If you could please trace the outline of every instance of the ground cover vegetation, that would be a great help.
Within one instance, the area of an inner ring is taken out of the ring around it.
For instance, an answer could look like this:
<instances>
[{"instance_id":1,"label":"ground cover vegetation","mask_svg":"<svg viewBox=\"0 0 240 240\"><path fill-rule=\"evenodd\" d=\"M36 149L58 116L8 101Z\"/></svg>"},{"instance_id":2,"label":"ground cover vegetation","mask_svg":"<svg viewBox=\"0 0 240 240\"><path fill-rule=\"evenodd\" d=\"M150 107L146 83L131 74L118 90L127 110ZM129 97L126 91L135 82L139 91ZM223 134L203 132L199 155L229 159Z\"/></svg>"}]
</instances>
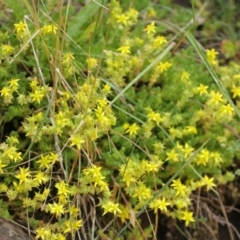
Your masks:
<instances>
[{"instance_id":1,"label":"ground cover vegetation","mask_svg":"<svg viewBox=\"0 0 240 240\"><path fill-rule=\"evenodd\" d=\"M217 187L234 180L236 169L231 168L239 158L239 117L240 77L238 32L240 22L232 19L236 10L235 2L229 1L229 9L224 9L220 2L193 1L187 9L168 1L153 2L149 1L62 1L17 1L7 0L2 2L0 41L0 94L1 116L0 171L1 217L10 220L20 220L28 229L29 233L37 239L139 239L158 238L159 224L163 216L173 219L185 229L197 229L200 223L206 223L210 220L196 209L202 204L196 196L211 194L219 198ZM211 3L226 13L221 20L218 15L211 17ZM141 217L145 213L149 225L143 227ZM229 233L233 240L233 231L229 225ZM207 22L214 18L214 25ZM210 36L218 36L221 40ZM224 28L221 21L225 22Z\"/></svg>"}]
</instances>

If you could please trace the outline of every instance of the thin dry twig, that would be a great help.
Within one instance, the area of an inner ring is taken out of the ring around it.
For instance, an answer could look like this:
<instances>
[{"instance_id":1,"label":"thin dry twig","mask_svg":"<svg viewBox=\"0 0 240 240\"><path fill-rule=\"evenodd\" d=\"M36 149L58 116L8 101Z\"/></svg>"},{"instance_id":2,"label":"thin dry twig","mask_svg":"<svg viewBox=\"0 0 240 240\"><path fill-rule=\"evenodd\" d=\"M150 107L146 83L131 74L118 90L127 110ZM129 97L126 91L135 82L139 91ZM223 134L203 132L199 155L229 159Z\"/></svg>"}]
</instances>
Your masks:
<instances>
[{"instance_id":1,"label":"thin dry twig","mask_svg":"<svg viewBox=\"0 0 240 240\"><path fill-rule=\"evenodd\" d=\"M220 195L218 193L217 197L218 197L222 212L226 220L227 225L230 237L231 240L234 240L234 236L232 230L230 226L230 221L229 223L228 217L225 210L224 206L221 199Z\"/></svg>"}]
</instances>

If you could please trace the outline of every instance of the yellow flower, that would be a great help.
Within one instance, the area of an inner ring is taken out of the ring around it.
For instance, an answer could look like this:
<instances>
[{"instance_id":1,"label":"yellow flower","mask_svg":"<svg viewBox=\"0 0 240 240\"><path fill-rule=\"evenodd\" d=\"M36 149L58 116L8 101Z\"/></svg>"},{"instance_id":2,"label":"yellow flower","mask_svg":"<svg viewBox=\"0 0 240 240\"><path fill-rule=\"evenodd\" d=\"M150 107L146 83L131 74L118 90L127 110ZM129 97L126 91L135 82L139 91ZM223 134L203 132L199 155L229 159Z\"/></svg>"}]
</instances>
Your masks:
<instances>
[{"instance_id":1,"label":"yellow flower","mask_svg":"<svg viewBox=\"0 0 240 240\"><path fill-rule=\"evenodd\" d=\"M204 166L209 162L210 158L210 154L208 150L206 149L202 149L198 155L197 158L197 164L200 165L198 164L203 164Z\"/></svg>"},{"instance_id":2,"label":"yellow flower","mask_svg":"<svg viewBox=\"0 0 240 240\"><path fill-rule=\"evenodd\" d=\"M186 186L181 183L180 179L176 179L178 180L173 180L173 183L171 185L176 191L176 196L181 195L186 195Z\"/></svg>"},{"instance_id":3,"label":"yellow flower","mask_svg":"<svg viewBox=\"0 0 240 240\"><path fill-rule=\"evenodd\" d=\"M175 162L178 161L179 155L180 154L176 153L175 149L173 149L165 154L167 154L167 156L166 160L169 160L170 162L170 160Z\"/></svg>"},{"instance_id":4,"label":"yellow flower","mask_svg":"<svg viewBox=\"0 0 240 240\"><path fill-rule=\"evenodd\" d=\"M3 164L1 158L0 161L0 173L3 173L3 169L6 165L7 167L7 164Z\"/></svg>"},{"instance_id":5,"label":"yellow flower","mask_svg":"<svg viewBox=\"0 0 240 240\"><path fill-rule=\"evenodd\" d=\"M31 80L30 85L30 86L32 90L36 90L39 85L39 82L37 78L35 78Z\"/></svg>"},{"instance_id":6,"label":"yellow flower","mask_svg":"<svg viewBox=\"0 0 240 240\"><path fill-rule=\"evenodd\" d=\"M133 177L132 173L125 172L123 176L123 180L122 178L123 182L125 182L127 186L128 187L129 187L131 183L135 183L136 181L137 180Z\"/></svg>"},{"instance_id":7,"label":"yellow flower","mask_svg":"<svg viewBox=\"0 0 240 240\"><path fill-rule=\"evenodd\" d=\"M204 94L208 94L207 93L208 86L206 86L202 84L201 84L196 88L196 92L201 96Z\"/></svg>"},{"instance_id":8,"label":"yellow flower","mask_svg":"<svg viewBox=\"0 0 240 240\"><path fill-rule=\"evenodd\" d=\"M233 107L229 104L225 105L224 105L219 108L219 112L223 115L225 116L232 117L234 113L234 111Z\"/></svg>"},{"instance_id":9,"label":"yellow flower","mask_svg":"<svg viewBox=\"0 0 240 240\"><path fill-rule=\"evenodd\" d=\"M223 103L224 101L223 97L219 92L211 91L209 95L210 97L210 99L208 101L208 105L211 106L211 105L215 107L219 105L219 103Z\"/></svg>"},{"instance_id":10,"label":"yellow flower","mask_svg":"<svg viewBox=\"0 0 240 240\"><path fill-rule=\"evenodd\" d=\"M108 100L105 98L101 99L100 99L97 101L100 107L106 107L108 103Z\"/></svg>"},{"instance_id":11,"label":"yellow flower","mask_svg":"<svg viewBox=\"0 0 240 240\"><path fill-rule=\"evenodd\" d=\"M48 24L50 25L46 25L41 28L41 30L44 35L48 33L52 33L56 34L56 33L58 29L58 27L53 24Z\"/></svg>"},{"instance_id":12,"label":"yellow flower","mask_svg":"<svg viewBox=\"0 0 240 240\"><path fill-rule=\"evenodd\" d=\"M41 101L44 97L46 92L45 89L41 88L37 89L33 92L31 93L30 94L31 102L35 102L40 103Z\"/></svg>"},{"instance_id":13,"label":"yellow flower","mask_svg":"<svg viewBox=\"0 0 240 240\"><path fill-rule=\"evenodd\" d=\"M195 221L193 217L193 213L188 211L184 211L183 214L184 215L180 218L185 221L185 225L188 226L190 222L194 222Z\"/></svg>"},{"instance_id":14,"label":"yellow flower","mask_svg":"<svg viewBox=\"0 0 240 240\"><path fill-rule=\"evenodd\" d=\"M182 150L183 154L184 152L184 157L186 158L190 156L191 156L191 155L194 150L194 148L193 148L186 143L185 144L185 145L183 149Z\"/></svg>"},{"instance_id":15,"label":"yellow flower","mask_svg":"<svg viewBox=\"0 0 240 240\"><path fill-rule=\"evenodd\" d=\"M70 205L69 211L70 215L72 218L76 218L79 214L80 209L76 207L74 206L76 205L72 205L71 207Z\"/></svg>"},{"instance_id":16,"label":"yellow flower","mask_svg":"<svg viewBox=\"0 0 240 240\"><path fill-rule=\"evenodd\" d=\"M103 216L104 215L107 213L113 213L115 215L121 213L121 211L119 207L119 205L117 202L116 204L110 201L107 202L102 204L102 207L104 210Z\"/></svg>"},{"instance_id":17,"label":"yellow flower","mask_svg":"<svg viewBox=\"0 0 240 240\"><path fill-rule=\"evenodd\" d=\"M66 237L62 234L57 234L57 240L66 240ZM74 223L75 223L75 222L74 221Z\"/></svg>"},{"instance_id":18,"label":"yellow flower","mask_svg":"<svg viewBox=\"0 0 240 240\"><path fill-rule=\"evenodd\" d=\"M102 91L103 91L103 93L107 95L111 93L111 86L109 84L105 84Z\"/></svg>"},{"instance_id":19,"label":"yellow flower","mask_svg":"<svg viewBox=\"0 0 240 240\"><path fill-rule=\"evenodd\" d=\"M53 153L45 155L43 155L45 156L41 155L39 160L36 162L40 164L39 168L41 169L44 168L48 168L52 165L57 161L58 161L58 155Z\"/></svg>"},{"instance_id":20,"label":"yellow flower","mask_svg":"<svg viewBox=\"0 0 240 240\"><path fill-rule=\"evenodd\" d=\"M20 173L16 175L16 178L20 180L19 181L20 184L24 182L28 182L29 181L28 177L30 176L29 168L21 168L20 166L19 170L20 168Z\"/></svg>"},{"instance_id":21,"label":"yellow flower","mask_svg":"<svg viewBox=\"0 0 240 240\"><path fill-rule=\"evenodd\" d=\"M98 167L94 165L91 166L93 167L84 169L84 174L87 176L89 176L88 181L94 184L94 187L96 187L98 186L100 191L108 190L108 187L106 183L102 180L106 178L101 174L101 167Z\"/></svg>"},{"instance_id":22,"label":"yellow flower","mask_svg":"<svg viewBox=\"0 0 240 240\"><path fill-rule=\"evenodd\" d=\"M128 16L124 14L118 14L120 15L116 15L117 23L122 23L123 25L127 25L128 24L129 16Z\"/></svg>"},{"instance_id":23,"label":"yellow flower","mask_svg":"<svg viewBox=\"0 0 240 240\"><path fill-rule=\"evenodd\" d=\"M195 126L186 126L183 131L184 136L185 135L192 134L197 134L197 130Z\"/></svg>"},{"instance_id":24,"label":"yellow flower","mask_svg":"<svg viewBox=\"0 0 240 240\"><path fill-rule=\"evenodd\" d=\"M146 172L158 172L159 169L162 164L162 162L161 161L157 162L152 162L154 161L147 163L145 167L146 168Z\"/></svg>"},{"instance_id":25,"label":"yellow flower","mask_svg":"<svg viewBox=\"0 0 240 240\"><path fill-rule=\"evenodd\" d=\"M213 181L214 181L214 178L209 178L208 176L204 176L201 180L201 184L204 186L205 185L207 189L208 192L211 188L212 188L216 186Z\"/></svg>"},{"instance_id":26,"label":"yellow flower","mask_svg":"<svg viewBox=\"0 0 240 240\"><path fill-rule=\"evenodd\" d=\"M163 62L165 63L161 62L159 63L156 68L157 68L157 70L161 73L162 73L168 70L172 65L172 63L171 63L167 61L168 62Z\"/></svg>"},{"instance_id":27,"label":"yellow flower","mask_svg":"<svg viewBox=\"0 0 240 240\"><path fill-rule=\"evenodd\" d=\"M223 162L223 160L221 156L218 152L211 152L210 155L212 159L213 159L216 164L217 165L222 162Z\"/></svg>"},{"instance_id":28,"label":"yellow flower","mask_svg":"<svg viewBox=\"0 0 240 240\"><path fill-rule=\"evenodd\" d=\"M160 200L161 199L155 199L152 203L151 201L150 208L153 209L154 209L154 213L156 213L159 208L162 212L163 211L167 212L167 205L168 207L171 203L166 201L164 197Z\"/></svg>"},{"instance_id":29,"label":"yellow flower","mask_svg":"<svg viewBox=\"0 0 240 240\"><path fill-rule=\"evenodd\" d=\"M52 204L48 204L49 209L51 214L55 214L57 217L62 215L63 213L64 215L64 206L55 202Z\"/></svg>"},{"instance_id":30,"label":"yellow flower","mask_svg":"<svg viewBox=\"0 0 240 240\"><path fill-rule=\"evenodd\" d=\"M75 135L70 138L71 143L70 146L76 146L79 151L82 147L82 146L85 142L85 140L79 135Z\"/></svg>"},{"instance_id":31,"label":"yellow flower","mask_svg":"<svg viewBox=\"0 0 240 240\"><path fill-rule=\"evenodd\" d=\"M211 50L206 50L207 60L208 60L210 64L214 65L218 65L218 62L216 58L219 53L214 49L209 49Z\"/></svg>"},{"instance_id":32,"label":"yellow flower","mask_svg":"<svg viewBox=\"0 0 240 240\"><path fill-rule=\"evenodd\" d=\"M130 19L132 22L136 22L139 14L138 11L137 12L134 8L130 8L126 14Z\"/></svg>"},{"instance_id":33,"label":"yellow flower","mask_svg":"<svg viewBox=\"0 0 240 240\"><path fill-rule=\"evenodd\" d=\"M26 24L21 21L18 23L14 24L15 30L17 33L22 33L26 31Z\"/></svg>"},{"instance_id":34,"label":"yellow flower","mask_svg":"<svg viewBox=\"0 0 240 240\"><path fill-rule=\"evenodd\" d=\"M186 208L190 205L191 205L191 201L189 197L185 195L180 197L179 195L177 198L172 199L172 204L174 204L177 208L178 210Z\"/></svg>"},{"instance_id":35,"label":"yellow flower","mask_svg":"<svg viewBox=\"0 0 240 240\"><path fill-rule=\"evenodd\" d=\"M18 88L19 85L18 82L20 79L11 79L9 82L10 87L14 89L14 90Z\"/></svg>"},{"instance_id":36,"label":"yellow flower","mask_svg":"<svg viewBox=\"0 0 240 240\"><path fill-rule=\"evenodd\" d=\"M125 132L125 133L129 133L130 136L134 136L137 135L138 132L140 128L136 123L132 123L134 124L128 126Z\"/></svg>"},{"instance_id":37,"label":"yellow flower","mask_svg":"<svg viewBox=\"0 0 240 240\"><path fill-rule=\"evenodd\" d=\"M153 44L155 48L156 48L161 46L168 41L166 39L164 36L158 36L154 39Z\"/></svg>"},{"instance_id":38,"label":"yellow flower","mask_svg":"<svg viewBox=\"0 0 240 240\"><path fill-rule=\"evenodd\" d=\"M133 198L134 197L138 198L139 202L146 201L144 200L149 200L152 196L151 189L147 187L146 187L144 183L140 182L138 186L138 188L137 186L134 190Z\"/></svg>"},{"instance_id":39,"label":"yellow flower","mask_svg":"<svg viewBox=\"0 0 240 240\"><path fill-rule=\"evenodd\" d=\"M169 130L170 133L172 138L182 138L183 132L180 130L173 127L172 126Z\"/></svg>"},{"instance_id":40,"label":"yellow flower","mask_svg":"<svg viewBox=\"0 0 240 240\"><path fill-rule=\"evenodd\" d=\"M150 25L149 23L144 30L145 31L146 31L148 35L156 33L156 30L155 23L153 20Z\"/></svg>"},{"instance_id":41,"label":"yellow flower","mask_svg":"<svg viewBox=\"0 0 240 240\"><path fill-rule=\"evenodd\" d=\"M240 87L239 86L235 86L235 85L234 83L231 89L232 94L233 92L233 98L240 97Z\"/></svg>"},{"instance_id":42,"label":"yellow flower","mask_svg":"<svg viewBox=\"0 0 240 240\"><path fill-rule=\"evenodd\" d=\"M64 227L65 225L64 232L65 233L66 233L78 230L82 225L82 220L71 220L73 221L67 220L68 221L64 222Z\"/></svg>"},{"instance_id":43,"label":"yellow flower","mask_svg":"<svg viewBox=\"0 0 240 240\"><path fill-rule=\"evenodd\" d=\"M49 177L45 174L43 172L39 171L36 175L34 179L34 181L38 182L39 184L46 183L48 180L49 182Z\"/></svg>"},{"instance_id":44,"label":"yellow flower","mask_svg":"<svg viewBox=\"0 0 240 240\"><path fill-rule=\"evenodd\" d=\"M128 208L126 207L122 208L121 207L121 212L117 214L117 218L118 216L120 218L122 223L126 222L126 220L130 218L130 212Z\"/></svg>"},{"instance_id":45,"label":"yellow flower","mask_svg":"<svg viewBox=\"0 0 240 240\"><path fill-rule=\"evenodd\" d=\"M44 227L36 229L36 234L37 232L36 239L42 238L40 239L42 240L48 240L50 235L51 235L51 231L47 228L45 227L43 228Z\"/></svg>"},{"instance_id":46,"label":"yellow flower","mask_svg":"<svg viewBox=\"0 0 240 240\"><path fill-rule=\"evenodd\" d=\"M3 87L1 91L0 92L1 96L6 97L7 97L11 96L12 90L8 87Z\"/></svg>"},{"instance_id":47,"label":"yellow flower","mask_svg":"<svg viewBox=\"0 0 240 240\"><path fill-rule=\"evenodd\" d=\"M155 121L158 125L161 121L162 123L162 118L159 113L154 112L152 109L147 109L148 113L147 115L148 119L148 121Z\"/></svg>"},{"instance_id":48,"label":"yellow flower","mask_svg":"<svg viewBox=\"0 0 240 240\"><path fill-rule=\"evenodd\" d=\"M66 182L62 181L57 183L56 182L55 186L58 190L58 193L56 194L61 195L67 196L69 192L70 192L68 188L68 184Z\"/></svg>"},{"instance_id":49,"label":"yellow flower","mask_svg":"<svg viewBox=\"0 0 240 240\"><path fill-rule=\"evenodd\" d=\"M130 54L131 53L130 48L130 46L122 46L116 50L119 51L123 54Z\"/></svg>"}]
</instances>

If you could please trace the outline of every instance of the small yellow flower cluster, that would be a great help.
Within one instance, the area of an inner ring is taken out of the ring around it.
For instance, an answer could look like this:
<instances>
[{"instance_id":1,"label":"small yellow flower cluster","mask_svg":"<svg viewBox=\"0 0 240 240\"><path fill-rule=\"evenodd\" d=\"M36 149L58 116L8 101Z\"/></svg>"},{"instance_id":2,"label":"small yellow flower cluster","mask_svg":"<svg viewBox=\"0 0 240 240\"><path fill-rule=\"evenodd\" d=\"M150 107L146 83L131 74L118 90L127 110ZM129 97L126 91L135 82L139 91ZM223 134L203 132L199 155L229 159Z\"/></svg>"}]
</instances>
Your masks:
<instances>
[{"instance_id":1,"label":"small yellow flower cluster","mask_svg":"<svg viewBox=\"0 0 240 240\"><path fill-rule=\"evenodd\" d=\"M58 155L54 153L48 153L50 154L42 155L40 156L39 160L36 161L39 165L40 163L39 168L45 170L51 168L55 163L56 162L58 161Z\"/></svg>"},{"instance_id":2,"label":"small yellow flower cluster","mask_svg":"<svg viewBox=\"0 0 240 240\"><path fill-rule=\"evenodd\" d=\"M206 186L207 191L211 190L212 188L216 186L213 178L209 178L209 177L205 175L204 177L197 181L193 181L189 182L190 184L185 183L188 185L183 184L180 179L176 179L172 182L171 186L174 191L172 193L171 189L167 190L165 194L168 194L168 196L172 196L173 198L170 203L168 204L172 206L175 205L177 209L174 213L169 213L169 215L174 216L181 220L185 220L185 225L188 226L190 222L195 222L194 218L193 217L193 212L190 212L188 209L191 204L191 201L189 197L191 192L197 190L195 189L200 188Z\"/></svg>"},{"instance_id":3,"label":"small yellow flower cluster","mask_svg":"<svg viewBox=\"0 0 240 240\"><path fill-rule=\"evenodd\" d=\"M23 39L26 35L26 24L21 21L18 23L14 24L16 35L18 39Z\"/></svg>"},{"instance_id":4,"label":"small yellow flower cluster","mask_svg":"<svg viewBox=\"0 0 240 240\"><path fill-rule=\"evenodd\" d=\"M120 48L116 49L122 53L120 54L130 54L131 53L130 48L130 46L124 45L126 46L121 46Z\"/></svg>"},{"instance_id":5,"label":"small yellow flower cluster","mask_svg":"<svg viewBox=\"0 0 240 240\"><path fill-rule=\"evenodd\" d=\"M12 79L7 82L6 86L5 86L0 90L0 94L3 99L4 104L8 105L12 102L13 98L13 93L16 92L17 92L19 85L19 83L18 83L20 79Z\"/></svg>"},{"instance_id":6,"label":"small yellow flower cluster","mask_svg":"<svg viewBox=\"0 0 240 240\"><path fill-rule=\"evenodd\" d=\"M151 23L146 26L144 30L147 34L148 35L154 35L156 32L156 28L155 23L153 20Z\"/></svg>"},{"instance_id":7,"label":"small yellow flower cluster","mask_svg":"<svg viewBox=\"0 0 240 240\"><path fill-rule=\"evenodd\" d=\"M160 114L161 113L156 113L155 110L154 112L152 108L149 107L145 109L147 113L147 116L148 122L152 122L156 124L157 125L159 125L163 120Z\"/></svg>"},{"instance_id":8,"label":"small yellow flower cluster","mask_svg":"<svg viewBox=\"0 0 240 240\"><path fill-rule=\"evenodd\" d=\"M94 188L96 192L105 192L109 193L110 191L109 189L106 181L104 181L105 177L102 175L101 171L101 167L98 167L94 165L93 165L89 168L85 168L83 172L84 172L85 180L86 182L87 180L88 184L93 184Z\"/></svg>"},{"instance_id":9,"label":"small yellow flower cluster","mask_svg":"<svg viewBox=\"0 0 240 240\"><path fill-rule=\"evenodd\" d=\"M116 119L107 98L111 91L110 85L106 84L102 86L99 79L89 75L84 81L75 78L76 69L75 58L71 52L66 52L59 62L58 74L61 78L58 82L50 81L50 88L36 78L29 78L20 84L20 79L10 79L1 90L2 106L11 104L14 99L27 112L20 130L24 132L25 136L40 148L28 158L29 164L23 161L22 153L18 149L17 138L9 137L4 144L0 144L0 173L12 172L16 173L13 177L13 184L0 184L0 191L11 201L17 200L22 203L24 210L44 211L48 216L54 216L59 219L58 223L38 226L36 230L36 239L66 239L68 234L74 236L75 232L82 226L82 219L80 219L80 209L72 201L76 194L103 193L106 201L110 202L111 193L106 180L101 172L101 168L94 165L82 172L83 178L79 179L80 189L65 180L55 178L54 167L58 165L64 173L61 152L65 147L74 160L78 153L85 150L90 154L92 144L103 135L107 133L115 123ZM123 222L129 218L129 210L122 206L116 207L109 204L102 206L105 212L116 213ZM22 21L14 25L17 38L22 40L26 35L27 26ZM41 31L42 35L57 34L59 28L52 24L42 26ZM88 56L84 61L88 66L88 71L97 68L97 59ZM1 48L1 54L10 55L14 52L14 48L4 43ZM50 181L57 195L52 199L50 197L51 189L44 187ZM134 11L130 11L130 20L134 18ZM50 79L45 78L47 85ZM54 146L58 152L53 151ZM48 98L48 94L54 98ZM27 194L31 191L31 197ZM65 145L62 150L59 148ZM26 85L26 90L22 88Z\"/></svg>"},{"instance_id":10,"label":"small yellow flower cluster","mask_svg":"<svg viewBox=\"0 0 240 240\"><path fill-rule=\"evenodd\" d=\"M63 217L61 216L68 214L70 218L63 218L61 222L54 227L50 224L49 223L48 227L43 229L42 227L37 228L36 232L37 234L36 239L49 239L49 237L57 237L52 239L66 239L67 234L70 233L72 234L78 230L82 225L82 221L83 220L79 219L80 209L73 204L69 201L71 194L72 194L70 186L64 181L60 181L55 184L55 186L57 190L57 197L58 201L53 201L52 203L48 203L47 205L42 206L42 209L46 212L50 211L49 212L53 215L54 215L60 219ZM42 201L44 201L43 198Z\"/></svg>"},{"instance_id":11,"label":"small yellow flower cluster","mask_svg":"<svg viewBox=\"0 0 240 240\"><path fill-rule=\"evenodd\" d=\"M52 230L48 228L50 227L41 227L36 230L37 236L36 234L36 239L45 240L49 239L60 240L66 240L67 238L63 234L57 233L56 234L51 231Z\"/></svg>"},{"instance_id":12,"label":"small yellow flower cluster","mask_svg":"<svg viewBox=\"0 0 240 240\"><path fill-rule=\"evenodd\" d=\"M41 33L42 31L43 35L45 35L49 33L52 34L50 33L56 34L58 29L58 27L57 26L53 24L48 24L50 25L46 25L41 28Z\"/></svg>"},{"instance_id":13,"label":"small yellow flower cluster","mask_svg":"<svg viewBox=\"0 0 240 240\"><path fill-rule=\"evenodd\" d=\"M122 54L112 52L110 51L105 51L106 58L105 62L107 66L105 70L105 75L109 78L116 84L120 86L125 86L126 84L124 77L132 71L133 67L139 64L139 59L134 56L130 56L129 54L131 53L130 46L125 44L116 49ZM122 56L120 58L119 54L120 55Z\"/></svg>"},{"instance_id":14,"label":"small yellow flower cluster","mask_svg":"<svg viewBox=\"0 0 240 240\"><path fill-rule=\"evenodd\" d=\"M218 56L219 52L218 52L214 49L209 49L211 50L206 50L206 54L208 62L212 65L214 66L218 66L217 54Z\"/></svg>"},{"instance_id":15,"label":"small yellow flower cluster","mask_svg":"<svg viewBox=\"0 0 240 240\"><path fill-rule=\"evenodd\" d=\"M151 131L155 126L159 126L159 125L163 120L163 119L160 114L161 113L154 112L152 108L148 107L145 109L147 113L147 122L142 125L143 129L144 129L143 133L145 137L149 136L152 134ZM135 136L139 134L140 127L138 124L134 123L133 124L125 123L123 127L123 128L125 131L125 133L127 133L131 136Z\"/></svg>"},{"instance_id":16,"label":"small yellow flower cluster","mask_svg":"<svg viewBox=\"0 0 240 240\"><path fill-rule=\"evenodd\" d=\"M199 188L206 186L207 192L211 189L216 186L213 178L209 178L206 174L203 178L198 181L190 181L189 183L183 184L180 179L174 179L171 184L171 188L167 187L159 196L153 199L150 204L149 208L154 210L155 214L159 210L164 212L167 215L184 221L187 227L191 222L195 222L195 219L193 217L193 213L188 210L191 205L190 195L192 191L194 191ZM176 208L174 212L167 207Z\"/></svg>"},{"instance_id":17,"label":"small yellow flower cluster","mask_svg":"<svg viewBox=\"0 0 240 240\"><path fill-rule=\"evenodd\" d=\"M117 25L120 29L124 28L128 28L135 24L137 21L139 13L133 8L131 8L124 13L118 1L111 1L109 4L110 9L111 7L111 13L108 22L114 25L115 26Z\"/></svg>"},{"instance_id":18,"label":"small yellow flower cluster","mask_svg":"<svg viewBox=\"0 0 240 240\"><path fill-rule=\"evenodd\" d=\"M27 118L23 125L26 135L36 142L41 140L43 136L49 135L53 135L56 133L61 136L68 128L67 132L70 134L69 143L69 147L75 147L80 150L84 145L85 147L88 140L94 141L102 135L105 132L109 131L114 124L116 120L111 108L108 106L108 102L105 96L107 96L111 92L108 84L103 87L104 95L99 91L99 81L91 77L89 81L93 80L96 82L89 83L85 83L81 86L79 85L75 93L70 93L67 91L61 91L58 100L58 104L64 110L59 110L54 116L54 125L46 123L44 126L39 127L39 125L43 119L43 115L37 114ZM33 102L40 103L47 94L47 89L43 86L39 85L38 81L35 79L31 81L30 86L32 90L29 95L22 98L19 96L18 100L23 104ZM74 107L76 111L72 111L67 104L66 100L72 99L76 103ZM90 105L89 100L90 95L94 100ZM80 127L84 123L85 128ZM29 102L25 100L29 98ZM76 132L76 125L78 130Z\"/></svg>"},{"instance_id":19,"label":"small yellow flower cluster","mask_svg":"<svg viewBox=\"0 0 240 240\"><path fill-rule=\"evenodd\" d=\"M129 28L137 19L137 11L131 8L125 13L123 13L118 1L111 1L110 6L112 10L111 14L111 18L109 20L109 24L115 23L120 27L123 32L121 40L121 44L117 50L117 51L121 53L121 57L119 57L119 54L108 51L105 52L106 56L106 62L107 66L105 74L110 78L113 82L121 87L126 85L126 81L125 76L134 72L133 69L136 67L138 70L147 59L147 62L151 61L150 56L156 52L161 50L167 41L165 37L161 35L157 35L157 31L154 20L143 29L144 34L142 38L133 36L131 39L131 32ZM171 63L167 61L168 62L161 62L154 70L150 79L149 84L152 85L156 82L159 75L168 69L171 65Z\"/></svg>"},{"instance_id":20,"label":"small yellow flower cluster","mask_svg":"<svg viewBox=\"0 0 240 240\"><path fill-rule=\"evenodd\" d=\"M3 44L1 47L2 54L5 56L7 56L13 54L14 50L14 47L8 44Z\"/></svg>"},{"instance_id":21,"label":"small yellow flower cluster","mask_svg":"<svg viewBox=\"0 0 240 240\"><path fill-rule=\"evenodd\" d=\"M167 201L166 201L165 197L163 197L159 199L155 199L150 203L149 207L154 210L154 213L157 213L158 210L160 210L164 212L167 212L167 205L168 207L171 203Z\"/></svg>"},{"instance_id":22,"label":"small yellow flower cluster","mask_svg":"<svg viewBox=\"0 0 240 240\"><path fill-rule=\"evenodd\" d=\"M188 226L190 222L195 222L194 218L193 217L193 212L190 212L186 210L187 211L183 211L182 214L181 220L184 220L185 221L185 225Z\"/></svg>"},{"instance_id":23,"label":"small yellow flower cluster","mask_svg":"<svg viewBox=\"0 0 240 240\"><path fill-rule=\"evenodd\" d=\"M35 77L33 80L31 80L30 86L32 90L33 91L29 94L30 102L34 103L35 102L39 104L40 104L40 103L46 95L48 90L47 87L43 86L40 85L39 82Z\"/></svg>"},{"instance_id":24,"label":"small yellow flower cluster","mask_svg":"<svg viewBox=\"0 0 240 240\"><path fill-rule=\"evenodd\" d=\"M110 201L107 201L103 203L102 202L101 206L104 210L103 216L104 215L107 213L113 213L115 215L119 213L121 213L121 211L119 207L119 204L118 203L114 203Z\"/></svg>"},{"instance_id":25,"label":"small yellow flower cluster","mask_svg":"<svg viewBox=\"0 0 240 240\"><path fill-rule=\"evenodd\" d=\"M209 152L207 149L203 148L198 154L194 160L194 162L195 162L199 165L201 164L205 166L208 165L219 166L222 161L223 163L223 160L219 153L217 152Z\"/></svg>"},{"instance_id":26,"label":"small yellow flower cluster","mask_svg":"<svg viewBox=\"0 0 240 240\"><path fill-rule=\"evenodd\" d=\"M123 127L125 131L125 133L129 133L130 136L135 136L137 135L139 130L140 130L140 127L135 123L131 124L126 123Z\"/></svg>"},{"instance_id":27,"label":"small yellow flower cluster","mask_svg":"<svg viewBox=\"0 0 240 240\"><path fill-rule=\"evenodd\" d=\"M240 97L240 86L235 86L237 85L233 84L231 90L231 91L233 94L233 98L235 98Z\"/></svg>"},{"instance_id":28,"label":"small yellow flower cluster","mask_svg":"<svg viewBox=\"0 0 240 240\"><path fill-rule=\"evenodd\" d=\"M122 164L122 166L120 166L120 176L122 177L122 181L124 184L124 188L127 194L137 199L137 203L135 207L135 209L139 209L151 199L153 195L151 188L148 187L146 183L144 183L145 179L148 179L151 174L157 173L162 165L163 163L156 157L158 156L152 156L152 159L148 161L147 160L143 160L139 161L140 160L127 159L127 164Z\"/></svg>"},{"instance_id":29,"label":"small yellow flower cluster","mask_svg":"<svg viewBox=\"0 0 240 240\"><path fill-rule=\"evenodd\" d=\"M201 96L204 94L208 94L207 93L208 86L206 86L202 84L200 84L196 89L196 91L195 92Z\"/></svg>"},{"instance_id":30,"label":"small yellow flower cluster","mask_svg":"<svg viewBox=\"0 0 240 240\"><path fill-rule=\"evenodd\" d=\"M4 168L12 163L12 162L17 163L22 161L21 152L18 152L17 146L18 144L18 139L12 136L7 138L6 143L1 143L0 146L0 173L6 172Z\"/></svg>"},{"instance_id":31,"label":"small yellow flower cluster","mask_svg":"<svg viewBox=\"0 0 240 240\"><path fill-rule=\"evenodd\" d=\"M227 123L227 122L231 121L234 115L234 111L233 107L229 104L228 104L226 100L222 94L216 91L213 90L209 92L211 93L207 93L207 99L208 97L206 104L205 113L209 118L211 115L212 120L215 121L219 122L223 122Z\"/></svg>"},{"instance_id":32,"label":"small yellow flower cluster","mask_svg":"<svg viewBox=\"0 0 240 240\"><path fill-rule=\"evenodd\" d=\"M164 46L167 41L165 37L161 35L157 35L157 29L155 23L155 21L152 21L151 23L146 26L143 30L143 31L147 33L144 39L143 49L142 50L148 57L155 52L161 50ZM159 72L163 72L163 71L168 69L171 65L171 63L167 62L163 63L160 63L157 68L158 73Z\"/></svg>"}]
</instances>

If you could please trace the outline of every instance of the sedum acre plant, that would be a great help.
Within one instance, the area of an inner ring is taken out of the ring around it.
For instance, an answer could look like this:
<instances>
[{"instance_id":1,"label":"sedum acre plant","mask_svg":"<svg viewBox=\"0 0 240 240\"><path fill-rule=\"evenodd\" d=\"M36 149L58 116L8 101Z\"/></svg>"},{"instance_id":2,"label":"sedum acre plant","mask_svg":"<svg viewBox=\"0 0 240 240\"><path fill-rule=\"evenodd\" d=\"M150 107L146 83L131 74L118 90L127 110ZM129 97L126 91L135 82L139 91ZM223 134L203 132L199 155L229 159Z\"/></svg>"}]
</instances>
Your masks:
<instances>
[{"instance_id":1,"label":"sedum acre plant","mask_svg":"<svg viewBox=\"0 0 240 240\"><path fill-rule=\"evenodd\" d=\"M69 5L65 6L59 1L60 14L52 7L51 2L34 7L25 2L29 14L14 23L11 30L0 32L1 49L0 82L2 116L1 121L2 141L0 145L0 171L1 177L0 190L3 202L0 210L4 218L19 218L28 223L37 239L78 239L82 235L90 239L97 235L124 238L127 225L130 233L142 211L152 210L157 215L161 212L168 216L183 221L187 227L198 220L192 207L191 194L198 189L212 190L216 186L233 179L233 174L227 171L227 167L231 165L236 154L237 145L234 133L239 129L233 108L218 89L202 64L195 61L196 55L191 47L177 51L176 55L169 53L174 45L169 36L165 36L159 26L154 9L148 10L146 20L134 7L122 8L119 1L113 0L106 6L101 6L93 1L87 5L73 18L68 20L68 12L73 10ZM224 86L239 107L240 86L239 67L235 62L224 68L219 62L218 53L215 49L207 49L206 54L207 60L220 76ZM79 23L82 33L79 37L75 34L76 20L83 20ZM106 220L118 234L105 229ZM86 21L91 13L91 23ZM151 232L156 234L157 228Z\"/></svg>"}]
</instances>

